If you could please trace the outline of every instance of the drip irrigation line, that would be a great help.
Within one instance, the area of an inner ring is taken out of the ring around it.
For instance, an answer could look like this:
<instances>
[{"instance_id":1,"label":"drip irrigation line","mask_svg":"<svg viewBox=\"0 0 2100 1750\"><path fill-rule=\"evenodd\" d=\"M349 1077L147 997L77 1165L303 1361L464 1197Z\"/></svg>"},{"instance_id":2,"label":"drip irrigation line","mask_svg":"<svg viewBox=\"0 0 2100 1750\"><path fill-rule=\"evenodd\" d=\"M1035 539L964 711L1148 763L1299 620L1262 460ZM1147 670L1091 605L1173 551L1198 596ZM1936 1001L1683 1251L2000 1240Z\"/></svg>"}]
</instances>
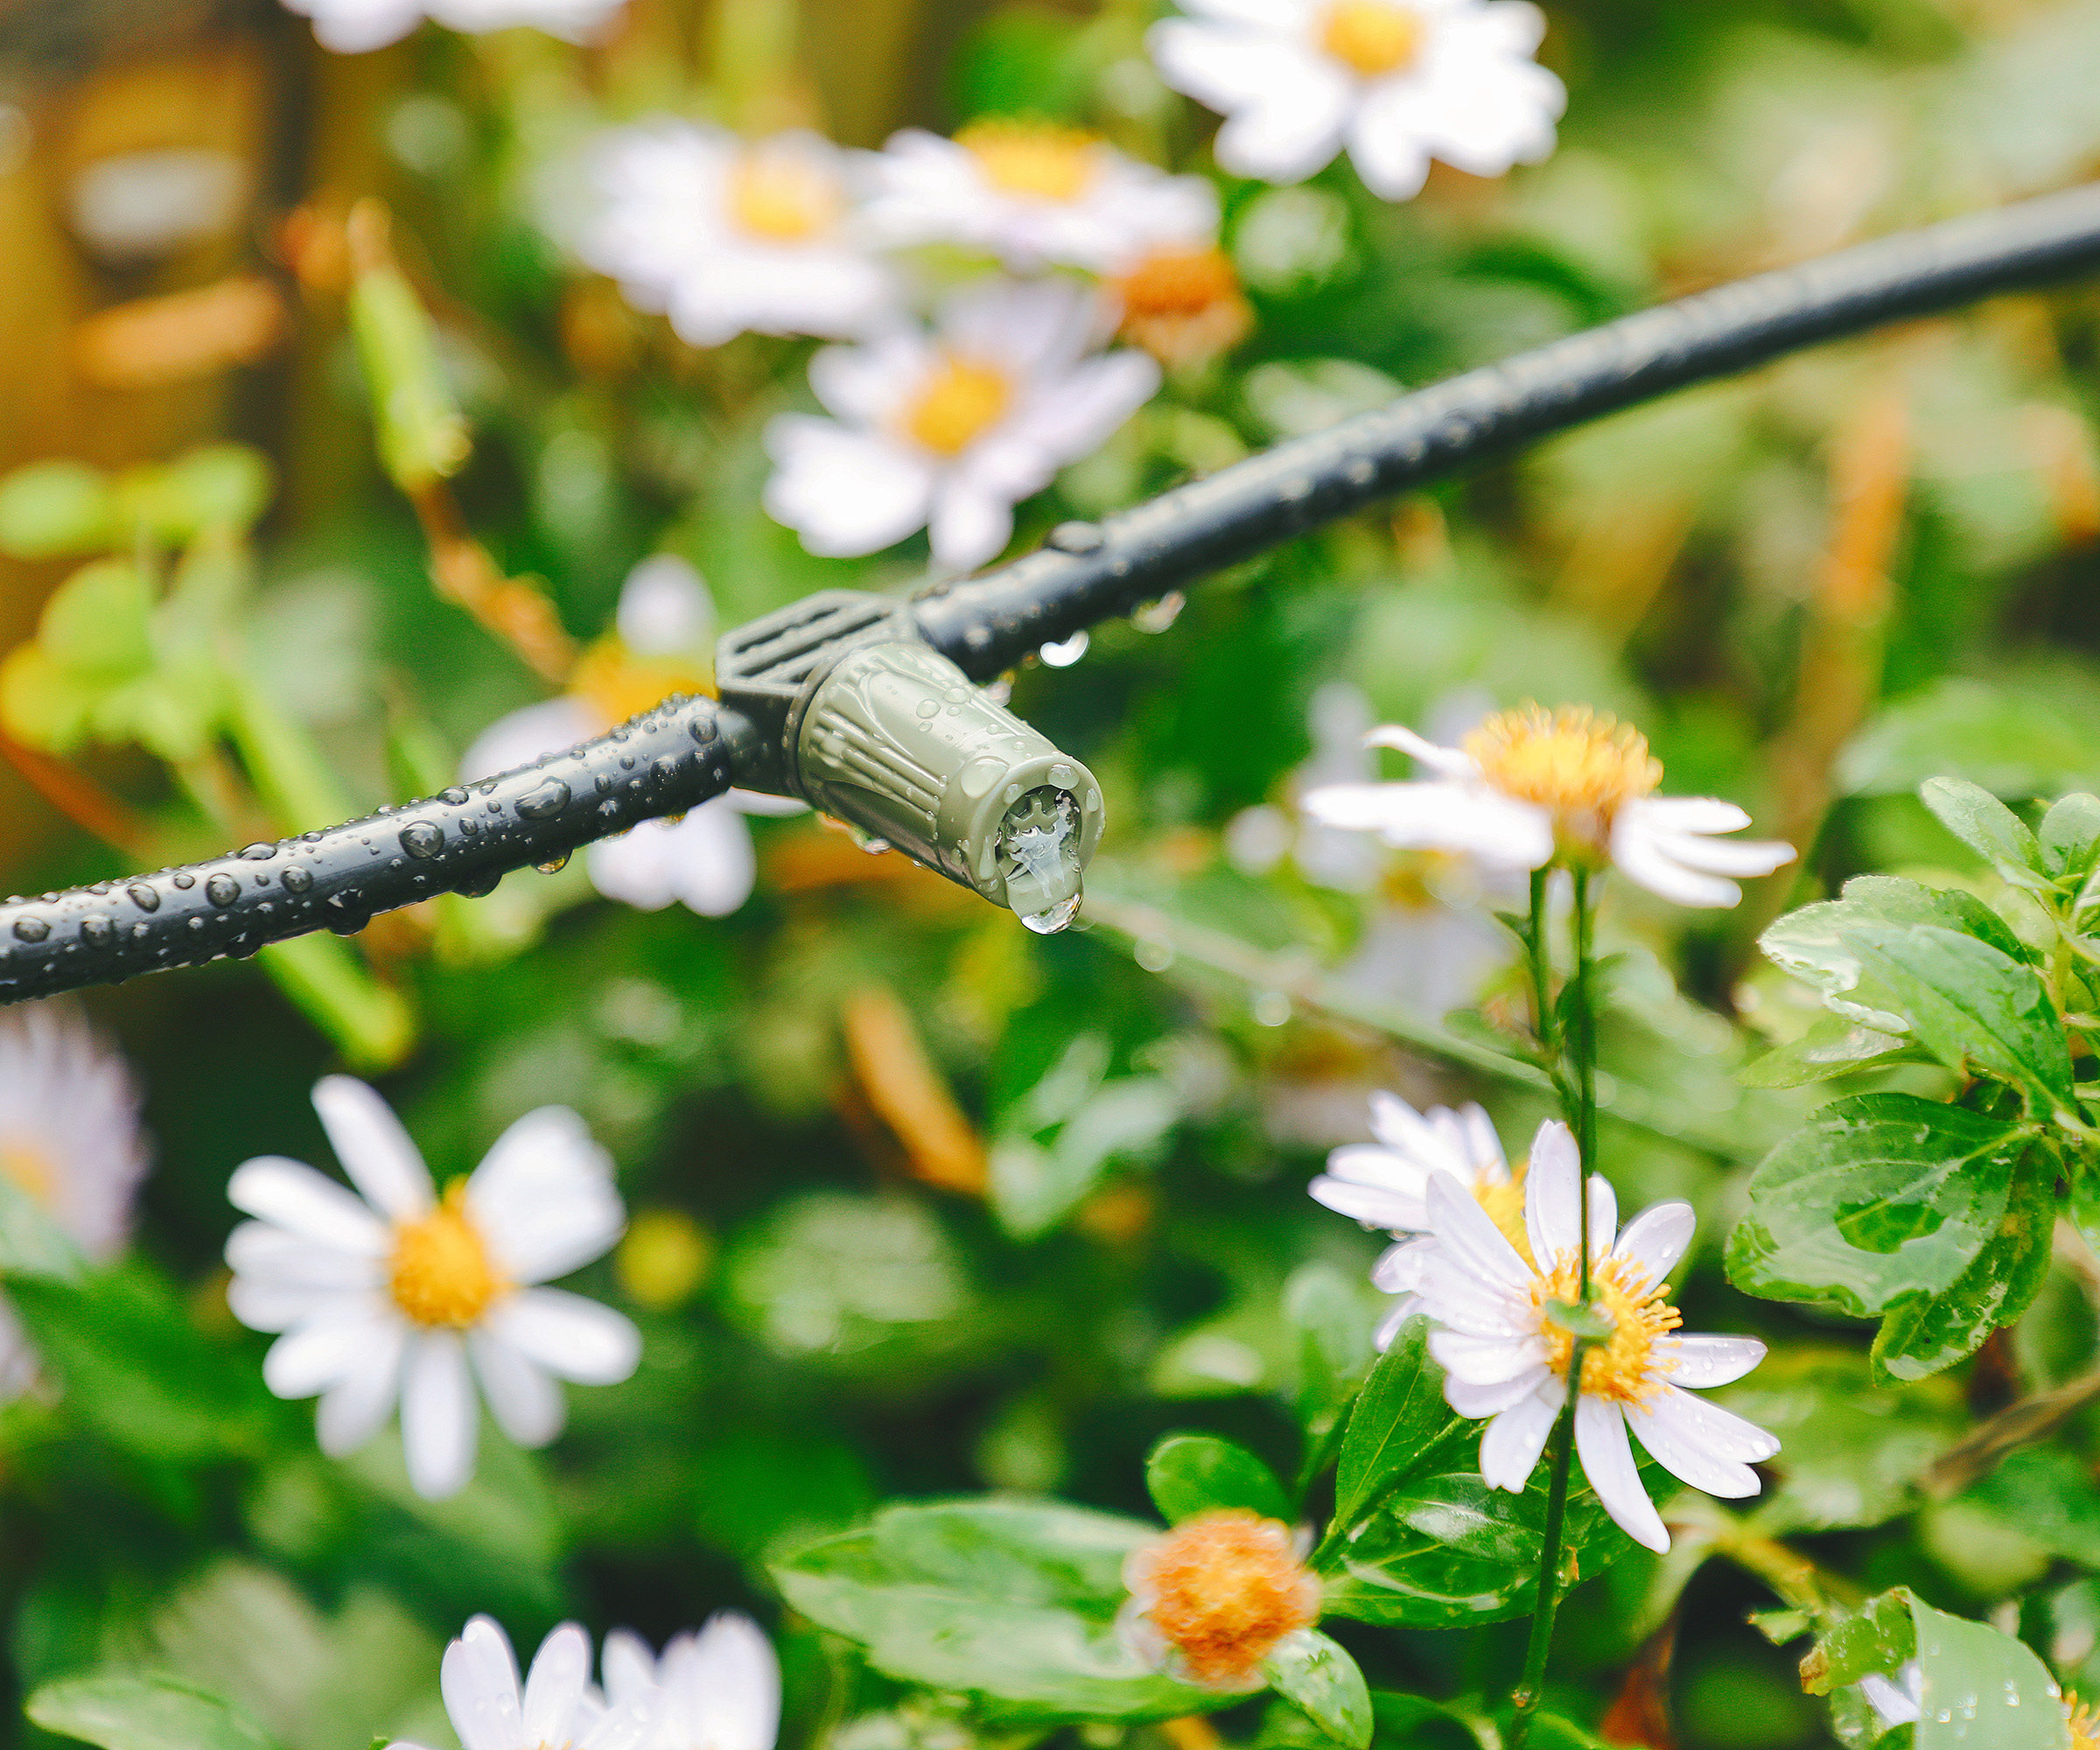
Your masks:
<instances>
[{"instance_id":1,"label":"drip irrigation line","mask_svg":"<svg viewBox=\"0 0 2100 1750\"><path fill-rule=\"evenodd\" d=\"M910 605L918 634L975 680L989 680L1032 651L1388 496L1543 435L1830 340L2100 268L2100 184L1886 238L1645 311L1407 396L1322 432L1293 440L1101 522L1060 525L1044 549L977 579L934 586ZM116 981L144 973L235 956L324 927L352 934L375 914L448 892L486 893L506 872L558 861L584 844L700 804L744 780L779 787L784 751L744 714L703 697L670 699L607 735L508 774L348 822L183 867L0 905L0 1004Z\"/></svg>"}]
</instances>

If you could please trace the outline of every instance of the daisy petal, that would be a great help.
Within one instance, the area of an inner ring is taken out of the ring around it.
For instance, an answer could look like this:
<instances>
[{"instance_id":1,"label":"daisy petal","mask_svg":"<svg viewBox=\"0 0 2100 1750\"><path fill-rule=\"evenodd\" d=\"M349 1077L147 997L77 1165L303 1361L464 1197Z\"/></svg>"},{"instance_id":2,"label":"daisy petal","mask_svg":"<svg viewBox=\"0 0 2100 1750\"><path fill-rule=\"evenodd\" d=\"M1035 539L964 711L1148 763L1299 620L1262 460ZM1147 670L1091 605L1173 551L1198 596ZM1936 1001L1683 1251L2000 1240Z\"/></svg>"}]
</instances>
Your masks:
<instances>
[{"instance_id":1,"label":"daisy petal","mask_svg":"<svg viewBox=\"0 0 2100 1750\"><path fill-rule=\"evenodd\" d=\"M593 1139L580 1116L566 1106L548 1106L528 1112L505 1130L467 1182L466 1208L507 1276L514 1282L532 1284L564 1275L598 1256L613 1245L624 1226L624 1208L612 1184L611 1156Z\"/></svg>"},{"instance_id":2,"label":"daisy petal","mask_svg":"<svg viewBox=\"0 0 2100 1750\"><path fill-rule=\"evenodd\" d=\"M1633 811L1624 810L1615 822L1612 832L1611 854L1614 864L1634 883L1675 903L1695 908L1727 908L1740 901L1740 890L1732 880L1693 872L1665 855L1656 835L1642 830Z\"/></svg>"},{"instance_id":3,"label":"daisy petal","mask_svg":"<svg viewBox=\"0 0 2100 1750\"><path fill-rule=\"evenodd\" d=\"M1569 1127L1558 1120L1542 1122L1533 1141L1525 1186L1525 1222L1532 1254L1541 1272L1550 1274L1560 1258L1576 1256L1581 1239L1581 1171L1578 1152Z\"/></svg>"},{"instance_id":4,"label":"daisy petal","mask_svg":"<svg viewBox=\"0 0 2100 1750\"><path fill-rule=\"evenodd\" d=\"M312 1396L334 1385L352 1373L386 1320L354 1318L311 1324L279 1338L265 1356L262 1371L265 1385L279 1398L292 1399Z\"/></svg>"},{"instance_id":5,"label":"daisy petal","mask_svg":"<svg viewBox=\"0 0 2100 1750\"><path fill-rule=\"evenodd\" d=\"M509 1345L484 1330L474 1330L467 1337L469 1353L486 1404L498 1424L511 1440L528 1449L544 1446L558 1435L565 1421L566 1404L562 1392L544 1370Z\"/></svg>"},{"instance_id":6,"label":"daisy petal","mask_svg":"<svg viewBox=\"0 0 2100 1750\"><path fill-rule=\"evenodd\" d=\"M1391 748L1406 752L1418 764L1442 777L1466 780L1478 779L1479 766L1473 758L1460 750L1432 742L1404 725L1377 726L1362 738L1366 746Z\"/></svg>"},{"instance_id":7,"label":"daisy petal","mask_svg":"<svg viewBox=\"0 0 2100 1750\"><path fill-rule=\"evenodd\" d=\"M1387 1312L1376 1328L1374 1334L1375 1346L1378 1353L1382 1354L1388 1350L1408 1319L1420 1310L1421 1303L1418 1296L1409 1294L1402 1297L1393 1308Z\"/></svg>"},{"instance_id":8,"label":"daisy petal","mask_svg":"<svg viewBox=\"0 0 2100 1750\"><path fill-rule=\"evenodd\" d=\"M1433 1331L1428 1342L1432 1357L1455 1380L1471 1385L1489 1386L1505 1383L1544 1363L1548 1357L1545 1341L1537 1336L1518 1339L1474 1336L1447 1329Z\"/></svg>"},{"instance_id":9,"label":"daisy petal","mask_svg":"<svg viewBox=\"0 0 2100 1750\"><path fill-rule=\"evenodd\" d=\"M1611 1249L1614 1256L1639 1264L1649 1284L1661 1284L1683 1256L1694 1234L1697 1216L1690 1205L1680 1200L1650 1206L1630 1222Z\"/></svg>"},{"instance_id":10,"label":"daisy petal","mask_svg":"<svg viewBox=\"0 0 2100 1750\"><path fill-rule=\"evenodd\" d=\"M591 1642L582 1628L575 1623L564 1623L548 1634L534 1658L525 1683L522 1704L522 1740L528 1745L564 1745L571 1740L575 1718L590 1676Z\"/></svg>"},{"instance_id":11,"label":"daisy petal","mask_svg":"<svg viewBox=\"0 0 2100 1750\"><path fill-rule=\"evenodd\" d=\"M630 1377L640 1358L640 1334L625 1316L594 1301L563 1291L535 1288L513 1295L488 1313L486 1327L527 1358L561 1378L590 1384L614 1383Z\"/></svg>"},{"instance_id":12,"label":"daisy petal","mask_svg":"<svg viewBox=\"0 0 2100 1750\"><path fill-rule=\"evenodd\" d=\"M710 1750L773 1750L780 1730L780 1670L772 1644L750 1619L739 1613L725 1612L713 1615L666 1675L666 1689L696 1743L706 1744Z\"/></svg>"},{"instance_id":13,"label":"daisy petal","mask_svg":"<svg viewBox=\"0 0 2100 1750\"><path fill-rule=\"evenodd\" d=\"M382 1428L398 1399L402 1361L410 1333L403 1322L395 1321L374 1328L354 1367L319 1398L316 1419L318 1444L327 1457L340 1458L361 1446Z\"/></svg>"},{"instance_id":14,"label":"daisy petal","mask_svg":"<svg viewBox=\"0 0 2100 1750\"><path fill-rule=\"evenodd\" d=\"M1446 1380L1446 1404L1457 1413L1470 1419L1482 1419L1498 1416L1537 1393L1544 1382L1551 1377L1549 1369L1540 1366L1521 1373L1510 1380L1495 1385L1477 1386L1452 1378Z\"/></svg>"},{"instance_id":15,"label":"daisy petal","mask_svg":"<svg viewBox=\"0 0 2100 1750\"><path fill-rule=\"evenodd\" d=\"M1350 1218L1394 1232L1417 1232L1427 1227L1426 1208L1420 1195L1411 1196L1323 1175L1308 1184L1308 1194L1323 1207Z\"/></svg>"},{"instance_id":16,"label":"daisy petal","mask_svg":"<svg viewBox=\"0 0 2100 1750\"><path fill-rule=\"evenodd\" d=\"M446 1712L465 1750L518 1750L523 1738L518 1671L508 1640L500 1627L490 1618L478 1615L469 1621L459 1638L449 1646L441 1664L441 1688Z\"/></svg>"},{"instance_id":17,"label":"daisy petal","mask_svg":"<svg viewBox=\"0 0 2100 1750\"><path fill-rule=\"evenodd\" d=\"M1534 1274L1474 1199L1447 1175L1437 1174L1430 1181L1426 1200L1432 1226L1444 1249L1474 1272L1483 1282L1508 1291L1528 1292Z\"/></svg>"},{"instance_id":18,"label":"daisy petal","mask_svg":"<svg viewBox=\"0 0 2100 1750\"><path fill-rule=\"evenodd\" d=\"M1411 1292L1420 1287L1435 1244L1432 1238L1422 1237L1397 1242L1382 1253L1373 1267L1370 1278L1374 1286L1387 1293Z\"/></svg>"},{"instance_id":19,"label":"daisy petal","mask_svg":"<svg viewBox=\"0 0 2100 1750\"><path fill-rule=\"evenodd\" d=\"M1559 1413L1559 1406L1533 1391L1492 1418L1483 1436L1480 1451L1480 1475L1491 1487L1512 1493L1521 1493L1535 1470Z\"/></svg>"},{"instance_id":20,"label":"daisy petal","mask_svg":"<svg viewBox=\"0 0 2100 1750\"><path fill-rule=\"evenodd\" d=\"M418 1335L408 1356L401 1406L402 1435L411 1485L425 1499L444 1499L458 1493L472 1477L478 1435L478 1408L462 1343L455 1333L432 1330Z\"/></svg>"},{"instance_id":21,"label":"daisy petal","mask_svg":"<svg viewBox=\"0 0 2100 1750\"><path fill-rule=\"evenodd\" d=\"M1660 1412L1667 1404L1669 1421L1704 1450L1723 1459L1746 1464L1762 1463L1779 1454L1782 1444L1775 1436L1738 1415L1671 1384L1665 1384L1660 1396L1649 1403L1650 1413Z\"/></svg>"},{"instance_id":22,"label":"daisy petal","mask_svg":"<svg viewBox=\"0 0 2100 1750\"><path fill-rule=\"evenodd\" d=\"M1708 1389L1726 1385L1742 1377L1760 1362L1767 1354L1767 1345L1754 1338L1697 1334L1668 1336L1657 1340L1655 1350L1671 1383L1686 1388Z\"/></svg>"},{"instance_id":23,"label":"daisy petal","mask_svg":"<svg viewBox=\"0 0 2100 1750\"><path fill-rule=\"evenodd\" d=\"M1760 1493L1760 1480L1748 1466L1705 1448L1696 1419L1683 1415L1678 1405L1698 1402L1681 1392L1665 1393L1644 1404L1626 1406L1625 1416L1632 1432L1656 1461L1682 1481L1721 1498L1742 1498Z\"/></svg>"},{"instance_id":24,"label":"daisy petal","mask_svg":"<svg viewBox=\"0 0 2100 1750\"><path fill-rule=\"evenodd\" d=\"M601 1666L605 1690L611 1705L618 1708L648 1700L656 1691L656 1660L639 1634L622 1628L607 1633L601 1650Z\"/></svg>"},{"instance_id":25,"label":"daisy petal","mask_svg":"<svg viewBox=\"0 0 2100 1750\"><path fill-rule=\"evenodd\" d=\"M1615 1192L1609 1180L1600 1173L1591 1175L1587 1182L1588 1236L1592 1264L1600 1261L1611 1251L1617 1229L1617 1210Z\"/></svg>"},{"instance_id":26,"label":"daisy petal","mask_svg":"<svg viewBox=\"0 0 2100 1750\"><path fill-rule=\"evenodd\" d=\"M368 1207L350 1192L308 1165L280 1157L262 1157L242 1163L228 1181L228 1196L237 1209L318 1245L366 1257L382 1256L390 1244L387 1228Z\"/></svg>"},{"instance_id":27,"label":"daisy petal","mask_svg":"<svg viewBox=\"0 0 2100 1750\"><path fill-rule=\"evenodd\" d=\"M1643 1487L1631 1452L1624 1418L1619 1404L1586 1396L1578 1396L1576 1417L1576 1443L1585 1474L1610 1517L1638 1543L1657 1553L1668 1553L1670 1538Z\"/></svg>"},{"instance_id":28,"label":"daisy petal","mask_svg":"<svg viewBox=\"0 0 2100 1750\"><path fill-rule=\"evenodd\" d=\"M348 1076L332 1075L324 1078L313 1089L312 1101L340 1165L368 1201L391 1220L413 1219L428 1213L435 1201L430 1179L419 1152L387 1102L368 1085Z\"/></svg>"}]
</instances>

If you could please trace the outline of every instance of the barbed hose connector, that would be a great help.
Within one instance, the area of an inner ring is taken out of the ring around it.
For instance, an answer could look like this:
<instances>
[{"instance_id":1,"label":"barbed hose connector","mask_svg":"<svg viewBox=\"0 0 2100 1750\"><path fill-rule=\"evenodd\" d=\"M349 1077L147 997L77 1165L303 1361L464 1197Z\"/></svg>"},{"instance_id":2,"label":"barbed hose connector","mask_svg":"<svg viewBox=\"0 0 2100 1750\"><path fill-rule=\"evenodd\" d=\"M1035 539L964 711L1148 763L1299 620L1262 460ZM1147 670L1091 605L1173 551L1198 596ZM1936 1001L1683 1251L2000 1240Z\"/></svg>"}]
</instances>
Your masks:
<instances>
[{"instance_id":1,"label":"barbed hose connector","mask_svg":"<svg viewBox=\"0 0 2100 1750\"><path fill-rule=\"evenodd\" d=\"M1100 840L1105 814L1101 785L1084 766L995 701L920 637L907 603L855 592L826 591L729 635L717 654L723 703L754 722L778 757L756 786L800 796L856 829L870 850L895 848L1018 915L1031 929L1047 934L1069 925L1082 901L1083 872Z\"/></svg>"}]
</instances>

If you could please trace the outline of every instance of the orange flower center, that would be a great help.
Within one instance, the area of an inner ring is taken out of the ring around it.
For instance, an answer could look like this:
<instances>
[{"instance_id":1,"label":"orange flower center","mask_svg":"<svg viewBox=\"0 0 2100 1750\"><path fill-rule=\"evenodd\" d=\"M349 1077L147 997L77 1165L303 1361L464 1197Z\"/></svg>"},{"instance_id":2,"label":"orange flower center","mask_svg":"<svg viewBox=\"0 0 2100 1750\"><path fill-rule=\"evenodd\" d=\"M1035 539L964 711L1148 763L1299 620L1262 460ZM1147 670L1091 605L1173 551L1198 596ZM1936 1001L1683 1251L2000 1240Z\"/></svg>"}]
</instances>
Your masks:
<instances>
[{"instance_id":1,"label":"orange flower center","mask_svg":"<svg viewBox=\"0 0 2100 1750\"><path fill-rule=\"evenodd\" d=\"M570 692L584 700L609 728L649 710L675 693L714 694L715 688L711 665L699 658L682 659L676 656L635 656L614 634L593 642L578 658L569 682Z\"/></svg>"},{"instance_id":2,"label":"orange flower center","mask_svg":"<svg viewBox=\"0 0 2100 1750\"><path fill-rule=\"evenodd\" d=\"M1384 0L1340 0L1326 12L1320 41L1325 52L1365 77L1378 77L1397 71L1415 59L1421 47L1424 32L1424 22L1412 9Z\"/></svg>"},{"instance_id":3,"label":"orange flower center","mask_svg":"<svg viewBox=\"0 0 2100 1750\"><path fill-rule=\"evenodd\" d=\"M426 1217L396 1223L389 1267L389 1289L396 1304L410 1320L424 1326L464 1329L476 1323L490 1304L509 1287L494 1265L485 1242L466 1211L464 1180L449 1187L439 1207Z\"/></svg>"},{"instance_id":4,"label":"orange flower center","mask_svg":"<svg viewBox=\"0 0 2100 1750\"><path fill-rule=\"evenodd\" d=\"M44 1151L30 1142L16 1139L0 1140L0 1174L42 1206L51 1207L59 1176L54 1164Z\"/></svg>"},{"instance_id":5,"label":"orange flower center","mask_svg":"<svg viewBox=\"0 0 2100 1750\"><path fill-rule=\"evenodd\" d=\"M1118 283L1124 310L1133 316L1195 315L1222 301L1238 298L1238 279L1230 261L1222 249L1214 247L1162 249L1148 256Z\"/></svg>"},{"instance_id":6,"label":"orange flower center","mask_svg":"<svg viewBox=\"0 0 2100 1750\"><path fill-rule=\"evenodd\" d=\"M1655 1340L1682 1325L1680 1312L1667 1302L1665 1286L1648 1284L1640 1264L1616 1257L1606 1257L1591 1272L1592 1305L1613 1327L1608 1340L1586 1348L1579 1390L1629 1405L1643 1403L1661 1391L1670 1365L1656 1362ZM1579 1291L1578 1261L1571 1254L1550 1275L1535 1279L1531 1294L1549 1348L1549 1366L1565 1378L1574 1341L1573 1335L1544 1312L1547 1300L1576 1303Z\"/></svg>"},{"instance_id":7,"label":"orange flower center","mask_svg":"<svg viewBox=\"0 0 2100 1750\"><path fill-rule=\"evenodd\" d=\"M1463 750L1477 762L1488 784L1502 794L1542 807L1553 814L1557 831L1601 845L1619 807L1652 793L1661 781L1663 769L1638 731L1585 707L1563 707L1550 713L1533 705L1494 715L1465 738Z\"/></svg>"},{"instance_id":8,"label":"orange flower center","mask_svg":"<svg viewBox=\"0 0 2100 1750\"><path fill-rule=\"evenodd\" d=\"M799 156L780 151L746 153L731 172L726 199L730 213L741 229L759 237L786 242L801 242L830 228L844 210L844 196L835 178Z\"/></svg>"},{"instance_id":9,"label":"orange flower center","mask_svg":"<svg viewBox=\"0 0 2100 1750\"><path fill-rule=\"evenodd\" d=\"M904 430L917 443L939 455L955 457L1004 415L1012 398L1011 381L993 365L955 354L947 354L929 375L904 413Z\"/></svg>"},{"instance_id":10,"label":"orange flower center","mask_svg":"<svg viewBox=\"0 0 2100 1750\"><path fill-rule=\"evenodd\" d=\"M1318 1620L1320 1594L1319 1581L1298 1562L1289 1527L1242 1509L1203 1514L1180 1525L1133 1560L1132 1579L1155 1595L1150 1614L1153 1625L1185 1659L1189 1675L1201 1684L1228 1686L1245 1683L1280 1640Z\"/></svg>"},{"instance_id":11,"label":"orange flower center","mask_svg":"<svg viewBox=\"0 0 2100 1750\"><path fill-rule=\"evenodd\" d=\"M956 133L955 139L975 157L984 177L994 187L1012 194L1064 204L1079 200L1093 181L1097 167L1096 138L1082 130L1045 124L989 119L971 124Z\"/></svg>"}]
</instances>

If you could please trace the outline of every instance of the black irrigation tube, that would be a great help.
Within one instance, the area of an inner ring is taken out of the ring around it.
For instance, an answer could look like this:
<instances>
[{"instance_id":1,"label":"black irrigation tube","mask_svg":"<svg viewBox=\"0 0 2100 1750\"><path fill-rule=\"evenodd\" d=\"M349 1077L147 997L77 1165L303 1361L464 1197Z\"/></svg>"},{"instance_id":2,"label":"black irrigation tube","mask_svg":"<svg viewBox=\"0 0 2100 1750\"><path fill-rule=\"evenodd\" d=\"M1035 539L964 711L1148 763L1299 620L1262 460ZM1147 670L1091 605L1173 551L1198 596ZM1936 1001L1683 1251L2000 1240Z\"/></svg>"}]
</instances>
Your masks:
<instances>
[{"instance_id":1,"label":"black irrigation tube","mask_svg":"<svg viewBox=\"0 0 2100 1750\"><path fill-rule=\"evenodd\" d=\"M1540 436L1836 338L2100 268L2100 184L1887 238L1643 312L1410 395L1319 434L1296 439L1096 524L1063 524L1044 548L983 578L934 587L913 605L920 634L974 678L989 680L1031 651L1387 496ZM676 698L592 742L501 777L338 826L184 867L0 906L0 1002L10 1002L235 955L324 927L353 933L373 915L448 891L486 892L505 872L557 860L586 842L718 796L769 757L752 724L709 698Z\"/></svg>"}]
</instances>

